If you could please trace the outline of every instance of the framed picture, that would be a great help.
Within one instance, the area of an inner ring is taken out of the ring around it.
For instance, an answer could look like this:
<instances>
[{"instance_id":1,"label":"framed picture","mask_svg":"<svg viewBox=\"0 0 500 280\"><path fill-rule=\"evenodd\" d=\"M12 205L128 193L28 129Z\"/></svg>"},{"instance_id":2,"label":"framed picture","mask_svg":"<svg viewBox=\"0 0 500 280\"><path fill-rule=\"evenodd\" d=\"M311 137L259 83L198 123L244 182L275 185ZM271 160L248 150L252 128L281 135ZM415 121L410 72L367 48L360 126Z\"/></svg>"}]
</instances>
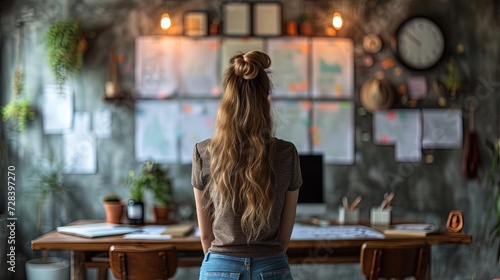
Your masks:
<instances>
[{"instance_id":1,"label":"framed picture","mask_svg":"<svg viewBox=\"0 0 500 280\"><path fill-rule=\"evenodd\" d=\"M258 36L282 36L282 4L279 2L254 2L252 10L253 14L253 35Z\"/></svg>"},{"instance_id":2,"label":"framed picture","mask_svg":"<svg viewBox=\"0 0 500 280\"><path fill-rule=\"evenodd\" d=\"M208 36L208 13L205 11L186 11L183 16L184 34L186 36Z\"/></svg>"},{"instance_id":3,"label":"framed picture","mask_svg":"<svg viewBox=\"0 0 500 280\"><path fill-rule=\"evenodd\" d=\"M245 2L224 2L223 5L223 35L232 36L251 36L251 3Z\"/></svg>"}]
</instances>

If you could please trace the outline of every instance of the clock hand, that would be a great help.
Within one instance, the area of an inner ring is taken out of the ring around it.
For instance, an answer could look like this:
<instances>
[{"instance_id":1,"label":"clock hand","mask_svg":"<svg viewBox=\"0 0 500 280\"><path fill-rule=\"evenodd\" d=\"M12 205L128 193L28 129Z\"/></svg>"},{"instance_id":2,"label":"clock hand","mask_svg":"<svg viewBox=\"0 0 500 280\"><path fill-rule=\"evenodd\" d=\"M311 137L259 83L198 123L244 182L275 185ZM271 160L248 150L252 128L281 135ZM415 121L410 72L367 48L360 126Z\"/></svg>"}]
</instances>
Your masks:
<instances>
[{"instance_id":1,"label":"clock hand","mask_svg":"<svg viewBox=\"0 0 500 280\"><path fill-rule=\"evenodd\" d=\"M411 41L412 41L419 47L421 47L422 43L421 45L420 39L419 41L415 36L410 33L408 33L408 35Z\"/></svg>"}]
</instances>

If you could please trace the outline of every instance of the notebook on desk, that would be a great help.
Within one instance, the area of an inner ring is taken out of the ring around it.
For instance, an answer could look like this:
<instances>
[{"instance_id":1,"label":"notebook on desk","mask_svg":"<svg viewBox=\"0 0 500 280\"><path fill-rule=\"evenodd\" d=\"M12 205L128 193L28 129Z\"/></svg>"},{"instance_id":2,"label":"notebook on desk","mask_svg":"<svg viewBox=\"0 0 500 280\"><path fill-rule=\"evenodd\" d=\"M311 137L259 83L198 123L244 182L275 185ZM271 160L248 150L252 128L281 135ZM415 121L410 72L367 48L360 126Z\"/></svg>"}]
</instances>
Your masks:
<instances>
[{"instance_id":1,"label":"notebook on desk","mask_svg":"<svg viewBox=\"0 0 500 280\"><path fill-rule=\"evenodd\" d=\"M433 224L429 224L423 223L425 224L398 224L382 231L387 237L424 237L431 234L439 232L439 227Z\"/></svg>"},{"instance_id":2,"label":"notebook on desk","mask_svg":"<svg viewBox=\"0 0 500 280\"><path fill-rule=\"evenodd\" d=\"M194 229L194 225L192 224L172 224L174 225L169 225L163 233L164 234L170 235L173 237L181 237L189 235Z\"/></svg>"},{"instance_id":3,"label":"notebook on desk","mask_svg":"<svg viewBox=\"0 0 500 280\"><path fill-rule=\"evenodd\" d=\"M125 225L121 225L104 223L92 223L90 224L77 225L73 225L63 226L57 227L57 232L67 234L89 238L103 237L105 236L122 235L140 230L138 228Z\"/></svg>"}]
</instances>

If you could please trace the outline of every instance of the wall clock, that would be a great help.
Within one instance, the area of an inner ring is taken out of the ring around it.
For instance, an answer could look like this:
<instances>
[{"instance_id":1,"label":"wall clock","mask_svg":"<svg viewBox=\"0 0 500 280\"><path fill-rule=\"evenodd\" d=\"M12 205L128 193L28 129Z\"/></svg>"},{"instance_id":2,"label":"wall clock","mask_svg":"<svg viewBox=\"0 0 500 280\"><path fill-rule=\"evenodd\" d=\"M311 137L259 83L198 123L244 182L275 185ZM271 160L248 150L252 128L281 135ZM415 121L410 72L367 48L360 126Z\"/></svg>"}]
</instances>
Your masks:
<instances>
[{"instance_id":1,"label":"wall clock","mask_svg":"<svg viewBox=\"0 0 500 280\"><path fill-rule=\"evenodd\" d=\"M440 27L433 21L424 17L413 17L403 22L398 28L392 41L394 50L397 57L404 65L411 69L418 70L425 70L430 68L437 64L440 61L444 54L445 46L445 40L444 35Z\"/></svg>"}]
</instances>

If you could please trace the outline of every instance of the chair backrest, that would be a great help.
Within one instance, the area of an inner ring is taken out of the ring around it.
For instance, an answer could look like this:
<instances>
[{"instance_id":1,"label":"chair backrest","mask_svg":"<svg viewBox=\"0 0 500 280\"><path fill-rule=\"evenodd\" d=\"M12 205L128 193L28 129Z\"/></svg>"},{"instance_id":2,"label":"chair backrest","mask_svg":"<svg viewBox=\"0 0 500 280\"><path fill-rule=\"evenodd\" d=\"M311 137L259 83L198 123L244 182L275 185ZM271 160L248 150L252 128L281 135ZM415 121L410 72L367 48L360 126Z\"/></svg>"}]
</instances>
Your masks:
<instances>
[{"instance_id":1,"label":"chair backrest","mask_svg":"<svg viewBox=\"0 0 500 280\"><path fill-rule=\"evenodd\" d=\"M110 246L109 252L110 262L110 267L115 278L125 280L131 280L129 279L140 280L167 279L173 276L176 272L178 260L177 257L177 251L174 246L170 245L119 245Z\"/></svg>"},{"instance_id":2,"label":"chair backrest","mask_svg":"<svg viewBox=\"0 0 500 280\"><path fill-rule=\"evenodd\" d=\"M371 280L376 280L380 277L385 278L394 278L415 277L415 279L426 279L430 260L430 246L423 240L418 240L414 241L393 241L389 242L385 241L367 241L362 245L360 259L361 269L364 275Z\"/></svg>"}]
</instances>

